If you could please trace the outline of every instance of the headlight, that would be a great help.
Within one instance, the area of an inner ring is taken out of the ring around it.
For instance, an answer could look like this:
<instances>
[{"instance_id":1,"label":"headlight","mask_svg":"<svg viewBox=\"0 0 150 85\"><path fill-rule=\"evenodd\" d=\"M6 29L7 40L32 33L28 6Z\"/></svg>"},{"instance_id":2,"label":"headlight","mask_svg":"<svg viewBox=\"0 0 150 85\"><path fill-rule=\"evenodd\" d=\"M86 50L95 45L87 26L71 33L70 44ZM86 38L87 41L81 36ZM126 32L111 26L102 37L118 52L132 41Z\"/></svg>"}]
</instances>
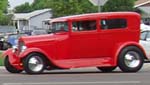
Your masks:
<instances>
[{"instance_id":1,"label":"headlight","mask_svg":"<svg viewBox=\"0 0 150 85\"><path fill-rule=\"evenodd\" d=\"M23 45L24 46L21 46L20 52L22 52L26 50L27 48L27 47Z\"/></svg>"},{"instance_id":2,"label":"headlight","mask_svg":"<svg viewBox=\"0 0 150 85\"><path fill-rule=\"evenodd\" d=\"M19 42L18 44L18 48L19 52L22 52L26 50L27 48L23 42Z\"/></svg>"},{"instance_id":3,"label":"headlight","mask_svg":"<svg viewBox=\"0 0 150 85\"><path fill-rule=\"evenodd\" d=\"M17 50L17 46L13 46L12 49L13 49L12 51L14 54Z\"/></svg>"}]
</instances>

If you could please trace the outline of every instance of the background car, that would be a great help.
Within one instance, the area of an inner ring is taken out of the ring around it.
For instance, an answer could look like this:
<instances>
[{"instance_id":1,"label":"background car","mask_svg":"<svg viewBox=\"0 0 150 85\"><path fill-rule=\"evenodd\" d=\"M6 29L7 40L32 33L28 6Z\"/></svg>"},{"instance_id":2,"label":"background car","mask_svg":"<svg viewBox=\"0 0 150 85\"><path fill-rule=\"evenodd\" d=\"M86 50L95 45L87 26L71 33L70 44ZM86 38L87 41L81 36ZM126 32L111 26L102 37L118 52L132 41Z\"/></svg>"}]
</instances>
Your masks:
<instances>
[{"instance_id":1,"label":"background car","mask_svg":"<svg viewBox=\"0 0 150 85\"><path fill-rule=\"evenodd\" d=\"M150 56L150 29L146 29L148 30L145 30L141 32L140 41L139 40L140 43L143 47L145 51L147 56Z\"/></svg>"},{"instance_id":2,"label":"background car","mask_svg":"<svg viewBox=\"0 0 150 85\"><path fill-rule=\"evenodd\" d=\"M0 37L0 50L7 50L7 49L12 47L12 45L5 40L5 35L3 33Z\"/></svg>"},{"instance_id":3,"label":"background car","mask_svg":"<svg viewBox=\"0 0 150 85\"><path fill-rule=\"evenodd\" d=\"M150 25L146 25L142 23L140 26L141 31L145 31L143 30L147 31L145 30L150 30Z\"/></svg>"},{"instance_id":4,"label":"background car","mask_svg":"<svg viewBox=\"0 0 150 85\"><path fill-rule=\"evenodd\" d=\"M18 39L22 36L27 36L29 35L22 33L18 33L20 34L13 34L3 35L5 36L1 37L0 42L0 50L7 50L7 49L17 45L18 41Z\"/></svg>"},{"instance_id":5,"label":"background car","mask_svg":"<svg viewBox=\"0 0 150 85\"><path fill-rule=\"evenodd\" d=\"M18 42L18 39L22 36L27 36L29 35L22 33L18 33L20 34L11 34L7 36L7 42L11 44L12 46L16 46Z\"/></svg>"}]
</instances>

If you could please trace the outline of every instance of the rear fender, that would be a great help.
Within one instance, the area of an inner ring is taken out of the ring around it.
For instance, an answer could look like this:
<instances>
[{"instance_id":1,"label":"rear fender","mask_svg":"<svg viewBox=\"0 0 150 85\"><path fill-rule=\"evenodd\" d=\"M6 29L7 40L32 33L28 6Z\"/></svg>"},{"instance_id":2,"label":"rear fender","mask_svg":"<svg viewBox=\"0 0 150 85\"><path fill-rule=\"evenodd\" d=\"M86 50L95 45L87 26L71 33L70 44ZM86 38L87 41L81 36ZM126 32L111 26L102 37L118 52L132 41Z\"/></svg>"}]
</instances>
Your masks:
<instances>
[{"instance_id":1,"label":"rear fender","mask_svg":"<svg viewBox=\"0 0 150 85\"><path fill-rule=\"evenodd\" d=\"M135 46L139 48L143 53L145 57L145 59L148 59L148 57L147 57L145 52L143 48L139 43L135 42L127 42L125 43L121 43L117 45L113 53L115 54L113 54L114 56L114 66L116 66L118 61L118 56L122 49L128 46Z\"/></svg>"}]
</instances>

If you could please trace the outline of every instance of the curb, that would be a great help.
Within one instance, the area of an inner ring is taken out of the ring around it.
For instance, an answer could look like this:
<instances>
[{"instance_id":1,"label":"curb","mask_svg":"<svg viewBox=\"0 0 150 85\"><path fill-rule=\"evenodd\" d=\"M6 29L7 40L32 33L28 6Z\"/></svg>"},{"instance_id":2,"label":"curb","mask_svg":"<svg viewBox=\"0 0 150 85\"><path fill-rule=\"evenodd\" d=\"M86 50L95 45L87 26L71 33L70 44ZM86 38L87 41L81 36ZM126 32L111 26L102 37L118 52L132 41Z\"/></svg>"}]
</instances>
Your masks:
<instances>
[{"instance_id":1,"label":"curb","mask_svg":"<svg viewBox=\"0 0 150 85\"><path fill-rule=\"evenodd\" d=\"M150 69L150 63L145 63L142 68L149 69Z\"/></svg>"},{"instance_id":2,"label":"curb","mask_svg":"<svg viewBox=\"0 0 150 85\"><path fill-rule=\"evenodd\" d=\"M5 69L5 67L4 66L0 66L0 69Z\"/></svg>"}]
</instances>

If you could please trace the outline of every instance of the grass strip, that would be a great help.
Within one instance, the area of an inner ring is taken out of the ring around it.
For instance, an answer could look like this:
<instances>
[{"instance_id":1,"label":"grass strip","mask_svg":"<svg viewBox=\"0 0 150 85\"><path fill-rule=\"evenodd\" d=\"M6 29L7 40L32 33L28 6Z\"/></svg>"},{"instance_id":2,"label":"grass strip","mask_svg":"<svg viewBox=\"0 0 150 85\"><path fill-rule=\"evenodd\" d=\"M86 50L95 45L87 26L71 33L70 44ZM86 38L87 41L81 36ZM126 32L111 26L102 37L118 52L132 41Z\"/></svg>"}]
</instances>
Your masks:
<instances>
[{"instance_id":1,"label":"grass strip","mask_svg":"<svg viewBox=\"0 0 150 85\"><path fill-rule=\"evenodd\" d=\"M2 52L0 52L0 66L3 66L4 64L4 58L2 58Z\"/></svg>"}]
</instances>

